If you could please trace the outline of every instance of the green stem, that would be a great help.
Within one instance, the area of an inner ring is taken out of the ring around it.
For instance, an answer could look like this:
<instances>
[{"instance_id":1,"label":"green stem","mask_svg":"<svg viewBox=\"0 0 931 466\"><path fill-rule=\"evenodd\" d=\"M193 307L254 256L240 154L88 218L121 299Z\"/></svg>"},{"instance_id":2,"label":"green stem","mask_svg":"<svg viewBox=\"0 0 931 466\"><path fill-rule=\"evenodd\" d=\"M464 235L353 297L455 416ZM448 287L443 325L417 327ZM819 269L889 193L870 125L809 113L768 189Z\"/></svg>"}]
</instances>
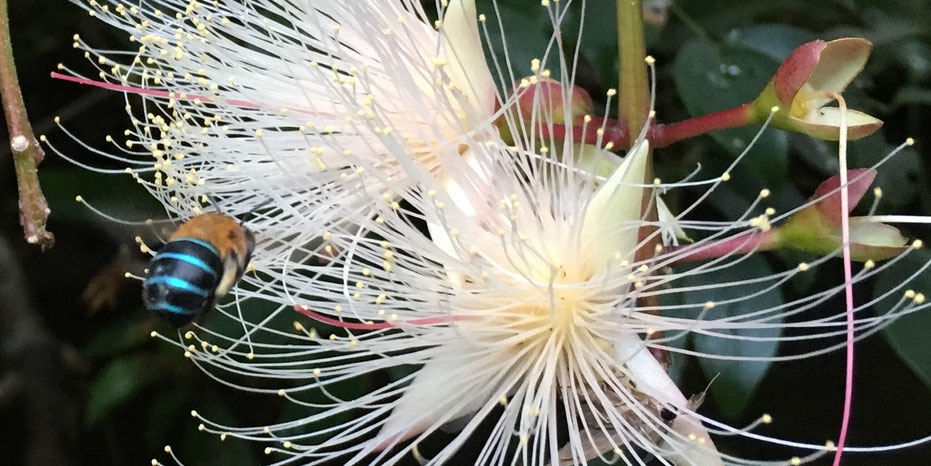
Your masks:
<instances>
[{"instance_id":1,"label":"green stem","mask_svg":"<svg viewBox=\"0 0 931 466\"><path fill-rule=\"evenodd\" d=\"M619 104L619 114L627 123L630 144L647 122L650 98L647 71L642 0L617 0L618 49L620 57ZM638 243L644 245L635 253L635 260L640 261L648 259L661 238L655 232L655 227L641 227L638 233ZM651 202L652 194L651 189L643 189L642 201L643 217L648 221L655 221L657 217L655 203ZM652 161L652 148L647 157L647 166L643 182L648 185L653 179ZM644 302L645 305L658 305L658 302Z\"/></svg>"},{"instance_id":2,"label":"green stem","mask_svg":"<svg viewBox=\"0 0 931 466\"><path fill-rule=\"evenodd\" d=\"M617 7L618 49L620 56L619 109L621 117L627 122L632 134L637 134L646 122L649 105L649 89L647 73L642 0L617 0Z\"/></svg>"},{"instance_id":3,"label":"green stem","mask_svg":"<svg viewBox=\"0 0 931 466\"><path fill-rule=\"evenodd\" d=\"M37 175L37 165L44 159L44 153L35 137L27 115L16 73L10 36L7 0L0 0L0 94L2 98L19 191L20 222L24 230L25 239L32 244L39 244L43 249L53 246L54 236L46 230L46 225L49 209L44 195L40 187Z\"/></svg>"}]
</instances>

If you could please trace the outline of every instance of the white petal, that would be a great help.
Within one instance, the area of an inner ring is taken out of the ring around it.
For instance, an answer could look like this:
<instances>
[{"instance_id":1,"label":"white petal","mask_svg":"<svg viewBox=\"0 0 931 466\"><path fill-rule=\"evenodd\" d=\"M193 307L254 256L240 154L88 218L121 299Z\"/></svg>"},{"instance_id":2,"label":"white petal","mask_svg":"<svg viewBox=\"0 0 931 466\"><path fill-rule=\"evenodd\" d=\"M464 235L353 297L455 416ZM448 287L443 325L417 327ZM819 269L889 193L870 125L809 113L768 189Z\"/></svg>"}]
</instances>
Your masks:
<instances>
[{"instance_id":1,"label":"white petal","mask_svg":"<svg viewBox=\"0 0 931 466\"><path fill-rule=\"evenodd\" d=\"M451 0L443 18L442 36L443 48L449 61L448 70L453 81L480 112L490 114L494 108L495 98L495 88L492 76L487 64L478 27L476 10L474 0Z\"/></svg>"},{"instance_id":2,"label":"white petal","mask_svg":"<svg viewBox=\"0 0 931 466\"><path fill-rule=\"evenodd\" d=\"M496 375L493 371L481 370L488 363L486 354L476 354L475 348L463 341L454 339L448 343L436 348L436 356L426 363L417 373L413 381L398 401L379 433L380 444L385 445L393 441L400 441L413 437L430 428L440 426L449 422L474 413L491 400L497 400L494 394L497 387L490 381ZM484 374L487 380L477 380L480 374ZM461 378L468 378L468 380L457 380Z\"/></svg>"},{"instance_id":3,"label":"white petal","mask_svg":"<svg viewBox=\"0 0 931 466\"><path fill-rule=\"evenodd\" d=\"M664 242L666 244L678 245L678 240L691 241L679 222L669 209L661 197L657 196L656 200L657 204L657 215Z\"/></svg>"},{"instance_id":4,"label":"white petal","mask_svg":"<svg viewBox=\"0 0 931 466\"><path fill-rule=\"evenodd\" d=\"M626 364L630 376L636 383L639 390L665 404L671 404L679 408L681 413L688 401L655 358L636 334L629 333L624 335L615 342L615 357L618 364ZM677 451L677 454L666 458L677 465L688 465L715 466L724 464L716 448L707 431L697 419L680 413L674 422L672 428L681 435L687 438L695 438L694 443L679 442L674 445L663 445L663 447Z\"/></svg>"},{"instance_id":5,"label":"white petal","mask_svg":"<svg viewBox=\"0 0 931 466\"><path fill-rule=\"evenodd\" d=\"M628 260L632 260L636 248L641 216L644 176L647 168L649 144L645 140L629 151L624 160L600 189L594 194L587 207L584 217L581 234L582 243L580 250L588 252L590 260L595 261L609 260L615 252L620 252Z\"/></svg>"}]
</instances>

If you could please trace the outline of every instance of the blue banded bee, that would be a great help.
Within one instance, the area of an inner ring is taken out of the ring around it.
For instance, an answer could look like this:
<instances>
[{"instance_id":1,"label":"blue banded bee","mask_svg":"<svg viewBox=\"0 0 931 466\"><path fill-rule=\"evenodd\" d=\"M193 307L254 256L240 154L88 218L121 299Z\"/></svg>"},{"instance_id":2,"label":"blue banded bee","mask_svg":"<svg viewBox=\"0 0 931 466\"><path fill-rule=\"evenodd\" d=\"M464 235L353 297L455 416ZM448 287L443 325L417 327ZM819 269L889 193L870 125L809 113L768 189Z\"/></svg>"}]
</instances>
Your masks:
<instances>
[{"instance_id":1,"label":"blue banded bee","mask_svg":"<svg viewBox=\"0 0 931 466\"><path fill-rule=\"evenodd\" d=\"M224 296L241 277L254 249L255 240L253 234L232 217L218 213L205 213L190 219L179 228L151 260L148 275L143 284L143 301L148 309L173 326L182 327L213 308L217 298Z\"/></svg>"}]
</instances>

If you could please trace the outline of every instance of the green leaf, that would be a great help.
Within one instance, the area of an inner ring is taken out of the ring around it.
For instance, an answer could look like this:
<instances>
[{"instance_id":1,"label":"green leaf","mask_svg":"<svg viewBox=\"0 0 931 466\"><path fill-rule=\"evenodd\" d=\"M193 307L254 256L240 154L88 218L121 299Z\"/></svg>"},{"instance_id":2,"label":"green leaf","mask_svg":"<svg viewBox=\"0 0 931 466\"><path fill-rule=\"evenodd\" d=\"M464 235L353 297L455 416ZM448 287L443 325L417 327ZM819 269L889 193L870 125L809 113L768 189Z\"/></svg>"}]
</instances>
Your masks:
<instances>
[{"instance_id":1,"label":"green leaf","mask_svg":"<svg viewBox=\"0 0 931 466\"><path fill-rule=\"evenodd\" d=\"M134 309L130 314L100 330L94 338L83 350L85 357L96 359L112 358L115 354L133 349L153 341L150 335L152 324L149 314Z\"/></svg>"},{"instance_id":2,"label":"green leaf","mask_svg":"<svg viewBox=\"0 0 931 466\"><path fill-rule=\"evenodd\" d=\"M917 183L922 175L921 162L916 151L912 147L908 147L878 167L873 186L882 188L883 194L879 209L886 211L903 209L914 199L917 192ZM893 147L886 143L881 135L877 134L852 143L848 147L848 167L869 167L878 162L892 151ZM862 204L867 205L873 198L869 196Z\"/></svg>"},{"instance_id":3,"label":"green leaf","mask_svg":"<svg viewBox=\"0 0 931 466\"><path fill-rule=\"evenodd\" d=\"M746 297L761 290L771 283L744 285L725 287L719 285L731 282L773 275L773 271L765 259L761 257L752 257L720 270L686 277L677 286L684 287L718 286L682 292L683 302L698 305L710 301L718 304L706 313L703 320L712 320L739 316L778 306L784 303L782 293L778 288L751 298ZM735 420L748 405L756 388L772 363L767 361L739 361L701 357L698 362L707 379L715 379L709 390L724 416ZM692 344L695 351L712 355L747 357L773 357L778 351L778 341L752 341L736 338L729 338L693 333ZM783 330L778 327L766 329L716 330L716 333L737 337L778 337ZM782 322L782 317L769 321L774 324ZM729 300L738 300L731 304L720 304ZM694 317L694 311L689 313Z\"/></svg>"},{"instance_id":4,"label":"green leaf","mask_svg":"<svg viewBox=\"0 0 931 466\"><path fill-rule=\"evenodd\" d=\"M712 44L702 41L688 43L680 52L673 64L673 79L680 97L688 111L693 117L727 109L751 101L761 92L779 65L779 61L758 51L730 42ZM770 188L779 188L788 178L788 143L785 133L771 129L766 131L748 153L743 164ZM758 125L711 133L711 137L730 153L730 160L739 155L748 145L758 130Z\"/></svg>"},{"instance_id":5,"label":"green leaf","mask_svg":"<svg viewBox=\"0 0 931 466\"><path fill-rule=\"evenodd\" d=\"M931 389L931 340L928 336L931 328L931 313L923 311L901 316L895 323L884 329L883 333L896 353L927 386ZM901 298L905 289L912 289L918 292L931 293L931 271L926 270L916 276L916 272L931 262L931 252L923 249L911 252L887 270L881 273L874 288L874 298L878 298L884 294L899 288L876 305L878 312L888 313Z\"/></svg>"},{"instance_id":6,"label":"green leaf","mask_svg":"<svg viewBox=\"0 0 931 466\"><path fill-rule=\"evenodd\" d=\"M897 109L903 106L912 105L931 105L931 90L926 88L912 85L906 85L899 89L892 100L893 107Z\"/></svg>"},{"instance_id":7,"label":"green leaf","mask_svg":"<svg viewBox=\"0 0 931 466\"><path fill-rule=\"evenodd\" d=\"M766 55L779 62L785 59L794 49L803 44L818 38L814 33L808 30L784 24L761 24L733 30L727 36L728 41L737 45L752 49Z\"/></svg>"},{"instance_id":8,"label":"green leaf","mask_svg":"<svg viewBox=\"0 0 931 466\"><path fill-rule=\"evenodd\" d=\"M531 60L537 58L542 59L552 35L552 24L546 9L537 4L529 9L526 2L519 0L502 0L495 2L488 0L478 0L476 4L477 13L487 15L488 19L486 23L491 48L504 76L499 76L489 50L489 44L483 41L490 70L494 76L495 82L502 90L509 93L521 78L531 75ZM555 66L555 53L550 53L548 62L541 65L551 70L554 78L558 79L559 68ZM500 18L495 14L496 10L500 13Z\"/></svg>"},{"instance_id":9,"label":"green leaf","mask_svg":"<svg viewBox=\"0 0 931 466\"><path fill-rule=\"evenodd\" d=\"M107 364L100 373L93 381L90 388L85 413L85 422L89 425L94 425L120 406L127 402L157 379L157 374L152 369L148 357L128 357L115 360Z\"/></svg>"}]
</instances>

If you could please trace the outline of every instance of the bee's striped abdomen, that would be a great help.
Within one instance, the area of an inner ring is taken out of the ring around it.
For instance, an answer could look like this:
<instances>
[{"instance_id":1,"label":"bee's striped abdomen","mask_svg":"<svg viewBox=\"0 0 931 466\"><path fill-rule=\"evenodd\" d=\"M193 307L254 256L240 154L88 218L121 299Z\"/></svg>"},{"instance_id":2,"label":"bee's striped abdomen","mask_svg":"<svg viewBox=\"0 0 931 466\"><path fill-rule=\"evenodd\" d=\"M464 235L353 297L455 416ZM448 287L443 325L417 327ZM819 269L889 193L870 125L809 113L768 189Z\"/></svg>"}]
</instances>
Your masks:
<instances>
[{"instance_id":1,"label":"bee's striped abdomen","mask_svg":"<svg viewBox=\"0 0 931 466\"><path fill-rule=\"evenodd\" d=\"M174 326L179 327L186 325L199 315L213 307L215 296L215 290L223 270L223 262L217 249L205 241L194 238L175 238L165 244L150 262L148 278L144 282L143 297L146 307Z\"/></svg>"}]
</instances>

